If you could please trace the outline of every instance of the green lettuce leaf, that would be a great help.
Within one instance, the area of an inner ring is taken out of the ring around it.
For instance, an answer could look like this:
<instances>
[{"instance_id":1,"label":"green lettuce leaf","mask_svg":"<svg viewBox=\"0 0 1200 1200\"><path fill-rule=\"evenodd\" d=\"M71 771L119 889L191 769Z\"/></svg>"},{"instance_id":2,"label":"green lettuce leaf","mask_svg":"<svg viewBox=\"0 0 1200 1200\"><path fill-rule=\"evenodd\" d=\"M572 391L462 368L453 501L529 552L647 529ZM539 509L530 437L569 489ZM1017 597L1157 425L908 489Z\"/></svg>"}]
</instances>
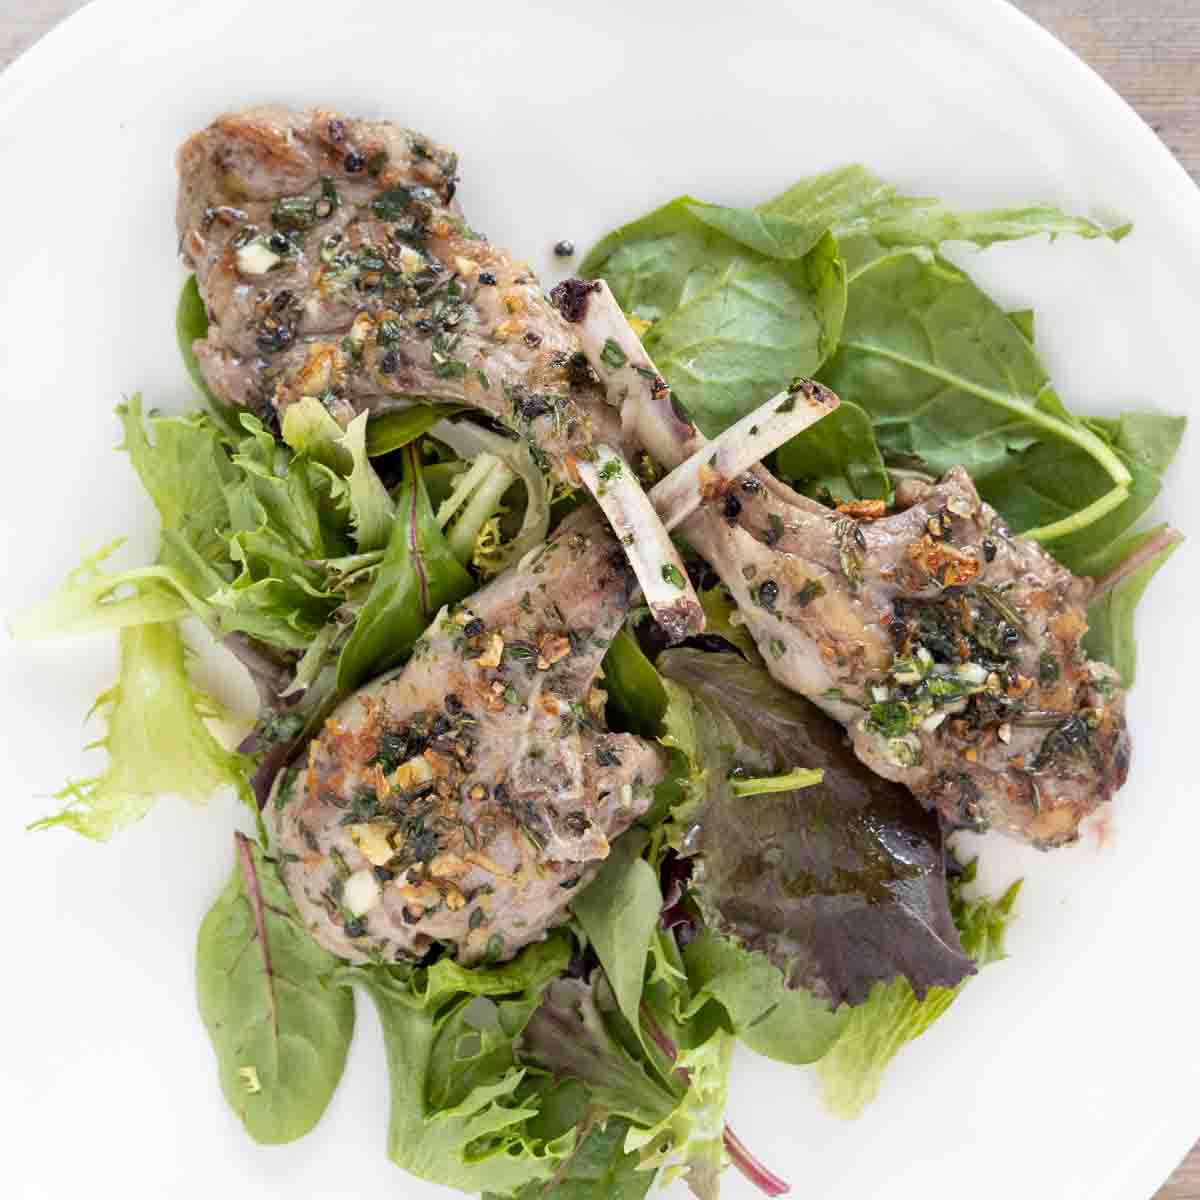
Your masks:
<instances>
[{"instance_id":1,"label":"green lettuce leaf","mask_svg":"<svg viewBox=\"0 0 1200 1200\"><path fill-rule=\"evenodd\" d=\"M761 954L744 949L734 941L705 928L682 950L688 981L694 995L693 1005L713 1000L722 1008L730 1031L757 1053L788 1064L809 1064L821 1059L840 1036L849 1010L844 1006L836 1011L806 990L787 987L782 971Z\"/></svg>"},{"instance_id":2,"label":"green lettuce leaf","mask_svg":"<svg viewBox=\"0 0 1200 1200\"><path fill-rule=\"evenodd\" d=\"M603 1120L618 1116L629 1122L624 1149L637 1152L643 1170L661 1169L664 1184L682 1175L700 1200L716 1200L724 1157L723 1140L729 1064L735 1039L720 1029L710 1030L692 1046L670 1045L667 1059L672 1069L665 1080L620 1036L617 1003L604 977L597 973L590 980L564 979L552 984L526 1027L518 1050L521 1060L557 1078L575 1079L587 1087L589 1109Z\"/></svg>"},{"instance_id":3,"label":"green lettuce leaf","mask_svg":"<svg viewBox=\"0 0 1200 1200\"><path fill-rule=\"evenodd\" d=\"M954 210L938 199L901 196L895 187L884 182L860 165L850 165L800 181L758 209L766 217L786 217L810 226L831 229L838 237L869 237L883 246L936 246L947 241L969 241L983 248L997 242L1015 240L1045 234L1052 238L1065 234L1088 238L1104 237L1118 242L1131 230L1129 224L1107 227L1045 205L978 211Z\"/></svg>"},{"instance_id":4,"label":"green lettuce leaf","mask_svg":"<svg viewBox=\"0 0 1200 1200\"><path fill-rule=\"evenodd\" d=\"M397 1165L420 1178L465 1191L489 1191L505 1197L536 1180L548 1180L575 1145L574 1129L548 1142L531 1130L538 1116L537 1094L522 1086L527 1074L516 1062L514 1046L538 1004L542 991L561 974L570 959L570 938L561 933L525 949L515 960L495 967L464 968L448 959L410 973L382 966L344 967L333 976L338 983L361 986L374 1000L383 1026L391 1086L388 1155ZM479 1018L479 997L492 998Z\"/></svg>"},{"instance_id":5,"label":"green lettuce leaf","mask_svg":"<svg viewBox=\"0 0 1200 1200\"><path fill-rule=\"evenodd\" d=\"M584 276L604 276L624 310L655 322L642 340L677 395L705 433L714 436L775 393L797 374L813 374L836 344L845 306L845 277L835 240L796 222L706 205L685 196L610 234L594 247L580 267Z\"/></svg>"},{"instance_id":6,"label":"green lettuce leaf","mask_svg":"<svg viewBox=\"0 0 1200 1200\"><path fill-rule=\"evenodd\" d=\"M306 1135L319 1121L342 1075L354 1025L353 993L327 985L325 981L340 961L319 946L306 929L271 860L257 844L236 833L234 868L229 882L204 919L198 935L196 976L200 1013L214 1048L222 1091L254 1142L279 1145Z\"/></svg>"},{"instance_id":7,"label":"green lettuce leaf","mask_svg":"<svg viewBox=\"0 0 1200 1200\"><path fill-rule=\"evenodd\" d=\"M368 458L367 443L368 416L364 412L352 420L340 442L341 447L349 454L353 465L345 480L346 494L354 536L359 552L366 552L386 547L395 517L395 505Z\"/></svg>"},{"instance_id":8,"label":"green lettuce leaf","mask_svg":"<svg viewBox=\"0 0 1200 1200\"><path fill-rule=\"evenodd\" d=\"M541 1180L530 1183L512 1195L511 1200L609 1200L642 1200L654 1183L655 1173L641 1169L639 1156L624 1149L629 1123L618 1118L613 1118L604 1123L592 1126L568 1160L562 1164L549 1184ZM503 1200L498 1194L485 1192L484 1200Z\"/></svg>"},{"instance_id":9,"label":"green lettuce leaf","mask_svg":"<svg viewBox=\"0 0 1200 1200\"><path fill-rule=\"evenodd\" d=\"M353 465L351 454L341 443L344 431L318 398L303 397L285 408L281 420L281 435L284 441L294 452L324 465L337 475L342 476L348 474Z\"/></svg>"},{"instance_id":10,"label":"green lettuce leaf","mask_svg":"<svg viewBox=\"0 0 1200 1200\"><path fill-rule=\"evenodd\" d=\"M102 714L107 726L106 736L92 745L107 752L108 764L104 774L66 785L54 798L68 803L60 813L33 823L31 830L63 826L95 840L105 840L124 827L142 818L162 795L177 795L197 803L207 801L217 790L232 787L254 808L247 781L248 765L243 756L225 749L209 732L204 719L218 715L211 702L194 688L187 675L184 644L173 621L124 627L120 632L121 660L119 681L98 699L92 711Z\"/></svg>"},{"instance_id":11,"label":"green lettuce leaf","mask_svg":"<svg viewBox=\"0 0 1200 1200\"><path fill-rule=\"evenodd\" d=\"M154 566L111 572L103 570L101 564L120 548L124 540L120 538L87 557L80 565L69 573L63 585L44 600L11 618L9 622L10 633L19 640L56 636L84 634L170 620L186 615L193 610L202 615L207 611L202 602L190 592L181 574L170 567Z\"/></svg>"},{"instance_id":12,"label":"green lettuce leaf","mask_svg":"<svg viewBox=\"0 0 1200 1200\"><path fill-rule=\"evenodd\" d=\"M124 430L123 448L160 515L163 540L159 562L180 572L195 595L206 597L233 577L226 540L229 528L225 488L234 484L238 474L225 447L221 433L209 418L201 413L177 418L150 414L149 425L155 436L151 443L140 395L136 394L117 409Z\"/></svg>"},{"instance_id":13,"label":"green lettuce leaf","mask_svg":"<svg viewBox=\"0 0 1200 1200\"><path fill-rule=\"evenodd\" d=\"M345 694L372 675L378 674L402 660L441 607L468 595L476 587L449 547L437 523L423 483L419 458L412 445L406 448L406 472L396 502L397 513L383 559L352 634L341 653L338 669L338 687Z\"/></svg>"},{"instance_id":14,"label":"green lettuce leaf","mask_svg":"<svg viewBox=\"0 0 1200 1200\"><path fill-rule=\"evenodd\" d=\"M637 1029L647 958L662 906L662 895L654 869L641 857L649 839L643 831L634 828L617 840L595 879L573 898L572 911L598 955L621 1012L633 1028Z\"/></svg>"},{"instance_id":15,"label":"green lettuce leaf","mask_svg":"<svg viewBox=\"0 0 1200 1200\"><path fill-rule=\"evenodd\" d=\"M373 459L400 449L428 433L438 422L466 411L464 406L447 403L419 403L407 408L372 415L367 425L366 438L367 453Z\"/></svg>"},{"instance_id":16,"label":"green lettuce leaf","mask_svg":"<svg viewBox=\"0 0 1200 1200\"><path fill-rule=\"evenodd\" d=\"M816 1067L825 1105L833 1114L848 1119L857 1118L876 1095L887 1066L903 1046L923 1034L949 1007L967 980L953 988L932 987L921 1001L904 978L876 984L866 1002L849 1010L840 1038ZM952 910L964 948L981 968L1004 957L1004 936L1020 886L1018 880L997 900L965 898L963 889L975 880L975 863L971 863L950 889Z\"/></svg>"},{"instance_id":17,"label":"green lettuce leaf","mask_svg":"<svg viewBox=\"0 0 1200 1200\"><path fill-rule=\"evenodd\" d=\"M662 722L667 706L667 696L659 675L628 630L622 629L612 641L603 660L603 685L607 694L607 716L610 727L650 738L657 737L663 730Z\"/></svg>"}]
</instances>

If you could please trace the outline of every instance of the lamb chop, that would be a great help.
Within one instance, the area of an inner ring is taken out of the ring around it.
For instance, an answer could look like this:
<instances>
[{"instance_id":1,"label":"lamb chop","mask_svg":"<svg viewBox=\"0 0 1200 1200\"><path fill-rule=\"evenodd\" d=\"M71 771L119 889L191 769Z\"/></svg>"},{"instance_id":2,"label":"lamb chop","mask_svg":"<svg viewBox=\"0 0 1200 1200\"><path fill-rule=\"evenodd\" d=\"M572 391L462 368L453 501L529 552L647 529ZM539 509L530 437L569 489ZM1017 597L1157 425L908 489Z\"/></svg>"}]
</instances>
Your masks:
<instances>
[{"instance_id":1,"label":"lamb chop","mask_svg":"<svg viewBox=\"0 0 1200 1200\"><path fill-rule=\"evenodd\" d=\"M504 960L566 918L566 907L608 854L609 842L648 807L652 789L665 773L665 752L635 736L606 732L603 693L596 685L601 660L627 614L635 583L619 543L593 506L570 517L530 560L508 571L451 613L444 610L422 637L406 667L367 686L346 701L309 745L306 761L284 774L274 811L284 879L314 937L334 953L353 961L418 959L437 942L449 945L462 963Z\"/></svg>"},{"instance_id":2,"label":"lamb chop","mask_svg":"<svg viewBox=\"0 0 1200 1200\"><path fill-rule=\"evenodd\" d=\"M580 350L573 331L546 299L528 265L516 261L468 226L456 202L457 156L423 136L390 122L352 120L324 109L301 113L274 106L228 114L186 141L177 155L180 180L177 220L184 260L194 271L211 321L193 350L212 393L224 403L259 415L270 428L277 428L281 412L302 397L317 397L343 426L357 413L410 405L414 398L457 401L486 413L525 438L558 478L581 482L580 468L596 458L597 445L620 445L620 425ZM703 615L676 549L637 487L599 487L593 471L581 473L609 519L640 534L629 552L648 604L673 641L703 629Z\"/></svg>"},{"instance_id":3,"label":"lamb chop","mask_svg":"<svg viewBox=\"0 0 1200 1200\"><path fill-rule=\"evenodd\" d=\"M714 470L704 484L705 506L681 523L683 535L727 585L773 676L791 689L816 701L848 727L858 756L876 772L905 784L955 827L993 828L1047 848L1077 839L1079 823L1125 783L1130 751L1120 679L1108 666L1088 660L1082 646L1092 582L1076 578L1034 543L1012 535L960 468L952 470L937 484L902 488L900 513L884 517L882 502L847 505L837 512L806 498L758 467L739 476ZM577 328L588 360L620 406L626 434L667 467L703 456L704 438L677 405L604 283L573 280L559 286L552 297Z\"/></svg>"}]
</instances>

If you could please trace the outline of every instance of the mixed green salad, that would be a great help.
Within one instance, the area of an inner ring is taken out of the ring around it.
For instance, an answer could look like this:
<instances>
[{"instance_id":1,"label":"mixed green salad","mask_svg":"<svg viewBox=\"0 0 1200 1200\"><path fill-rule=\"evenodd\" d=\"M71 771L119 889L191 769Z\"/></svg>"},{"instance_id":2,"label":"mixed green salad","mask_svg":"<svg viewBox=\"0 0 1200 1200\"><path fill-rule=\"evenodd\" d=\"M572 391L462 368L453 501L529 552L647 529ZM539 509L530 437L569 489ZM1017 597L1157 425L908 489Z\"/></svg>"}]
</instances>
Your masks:
<instances>
[{"instance_id":1,"label":"mixed green salad","mask_svg":"<svg viewBox=\"0 0 1200 1200\"><path fill-rule=\"evenodd\" d=\"M198 931L196 984L224 1095L257 1143L288 1143L313 1129L337 1088L354 1028L356 994L369 996L382 1018L391 1083L388 1155L418 1177L495 1197L640 1198L655 1180L683 1176L697 1197L713 1197L730 1162L771 1196L788 1189L724 1123L734 1046L816 1071L828 1109L849 1119L870 1104L890 1060L945 1012L961 988L934 984L945 913L978 967L1000 959L1019 884L996 899L977 894L973 865L941 860L941 829L919 806L849 805L839 781L847 753L816 728L811 705L772 682L726 591L696 564L709 633L697 643L664 650L644 610L636 611L603 662L608 726L659 740L673 762L649 812L615 842L597 878L575 899L570 922L507 962L465 967L436 950L420 962L347 965L311 939L280 879L262 815L275 779L342 698L404 659L441 607L463 599L540 544L583 495L553 482L529 447L456 405L423 404L339 426L316 398L286 408L278 436L253 414L230 412L208 395L190 349L208 322L193 280L177 308L180 352L207 403L179 416L147 410L136 395L119 407L124 450L161 517L161 550L152 565L112 569L116 541L87 558L48 600L11 622L17 637L118 632L121 673L93 709L105 724L102 771L61 789L62 810L35 823L105 840L140 818L165 794L200 802L229 787L245 799L248 832L235 834L231 875ZM1178 539L1164 527L1138 528L1182 439L1185 419L1142 410L1102 419L1070 412L1037 357L1033 312L1006 312L939 250L948 241L980 246L1039 235L1119 240L1127 234L1044 206L973 213L902 195L859 166L803 180L756 209L730 209L683 196L605 236L583 260L582 275L605 278L671 387L706 435L716 436L798 376L816 376L842 397L840 408L773 454L771 469L806 494L827 503L891 499L898 478L963 466L1014 531L1039 540L1075 574L1120 577L1089 610L1088 651L1134 681L1133 609ZM191 679L185 626L215 637L249 669L262 699L252 731L230 750L209 729L219 710ZM915 893L883 886L906 877L903 856L880 860L880 829L940 861ZM794 965L814 943L844 966L838 988L808 989ZM822 883L788 891L780 881L827 878L834 862L844 913L830 921L812 903ZM789 900L761 905L750 937L734 901L778 883ZM897 965L889 981L865 961L881 928ZM755 862L752 887L741 848L783 830Z\"/></svg>"}]
</instances>

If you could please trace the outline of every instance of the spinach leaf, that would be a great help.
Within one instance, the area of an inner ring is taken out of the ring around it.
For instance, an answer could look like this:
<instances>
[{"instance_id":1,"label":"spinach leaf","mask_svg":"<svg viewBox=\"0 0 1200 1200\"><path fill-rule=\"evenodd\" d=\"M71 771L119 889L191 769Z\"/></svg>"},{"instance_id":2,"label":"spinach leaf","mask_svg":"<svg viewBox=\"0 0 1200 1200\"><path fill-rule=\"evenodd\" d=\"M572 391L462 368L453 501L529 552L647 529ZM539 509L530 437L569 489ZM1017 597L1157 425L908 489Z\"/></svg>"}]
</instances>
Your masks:
<instances>
[{"instance_id":1,"label":"spinach leaf","mask_svg":"<svg viewBox=\"0 0 1200 1200\"><path fill-rule=\"evenodd\" d=\"M1082 529L1053 539L1049 547L1059 561L1077 574L1096 575L1107 569L1105 562L1115 542L1142 516L1161 492L1162 477L1178 450L1186 425L1186 418L1146 412L1129 412L1115 419L1094 419L1088 422L1093 431L1107 442L1131 473L1130 493L1120 505ZM1099 502L1110 490L1110 478L1088 453L1069 443L1046 441L1031 446L982 483L981 492L1017 531L1069 522L1075 512Z\"/></svg>"},{"instance_id":2,"label":"spinach leaf","mask_svg":"<svg viewBox=\"0 0 1200 1200\"><path fill-rule=\"evenodd\" d=\"M851 277L846 320L838 350L821 374L824 383L869 412L883 453L921 459L935 475L961 464L981 485L1008 464L1011 456L1042 440L1061 441L1079 448L1108 475L1110 493L1121 499L1130 481L1130 472L1103 436L1065 412L1029 343L1009 317L962 272L936 255L901 250L875 259Z\"/></svg>"},{"instance_id":3,"label":"spinach leaf","mask_svg":"<svg viewBox=\"0 0 1200 1200\"><path fill-rule=\"evenodd\" d=\"M1083 218L1074 217L1047 205L979 211L954 210L935 198L904 197L861 165L850 165L802 180L758 209L765 217L784 216L806 224L830 229L839 237L867 236L882 246L936 246L945 241L968 241L983 247L999 242L1046 234L1053 238L1065 233L1086 238L1106 237L1118 242L1131 230L1128 224L1108 228Z\"/></svg>"},{"instance_id":4,"label":"spinach leaf","mask_svg":"<svg viewBox=\"0 0 1200 1200\"><path fill-rule=\"evenodd\" d=\"M640 1024L639 1014L647 957L662 907L662 895L654 870L641 856L649 839L646 833L634 828L617 840L596 878L576 896L572 903L572 910L598 955L621 1012L635 1030Z\"/></svg>"},{"instance_id":5,"label":"spinach leaf","mask_svg":"<svg viewBox=\"0 0 1200 1200\"><path fill-rule=\"evenodd\" d=\"M605 277L624 310L655 323L643 337L644 345L705 434L715 435L775 393L795 375L812 374L835 347L845 307L845 276L834 239L800 223L702 204L689 197L682 197L601 240L580 266L585 275Z\"/></svg>"},{"instance_id":6,"label":"spinach leaf","mask_svg":"<svg viewBox=\"0 0 1200 1200\"><path fill-rule=\"evenodd\" d=\"M1134 614L1136 607L1151 579L1181 543L1181 538L1171 536L1168 527L1161 525L1148 531L1130 536L1111 547L1108 557L1101 565L1108 569L1116 569L1119 563L1136 555L1141 563L1090 604L1088 612L1089 628L1083 643L1090 657L1109 663L1118 671L1125 687L1132 687L1136 676L1136 642L1134 636Z\"/></svg>"},{"instance_id":7,"label":"spinach leaf","mask_svg":"<svg viewBox=\"0 0 1200 1200\"><path fill-rule=\"evenodd\" d=\"M326 986L324 979L339 963L310 937L278 875L274 863L258 846L239 833L235 837L236 862L230 881L203 921L197 943L197 986L201 1015L215 1050L222 1091L254 1141L266 1144L286 1143L307 1134L321 1117L341 1077L353 1029L353 997L342 989Z\"/></svg>"},{"instance_id":8,"label":"spinach leaf","mask_svg":"<svg viewBox=\"0 0 1200 1200\"><path fill-rule=\"evenodd\" d=\"M523 1088L525 1073L516 1063L514 1045L537 1005L542 991L565 970L570 957L570 938L560 933L527 948L511 962L495 967L465 968L446 958L405 978L400 971L381 966L345 967L334 975L338 983L359 985L372 996L383 1026L391 1090L387 1153L394 1163L418 1177L466 1191L492 1190L506 1196L535 1180L547 1180L575 1144L574 1130L547 1143L530 1130L538 1115L537 1097ZM487 1017L475 1021L473 1003L479 997L492 998ZM464 1044L469 1034L475 1050Z\"/></svg>"},{"instance_id":9,"label":"spinach leaf","mask_svg":"<svg viewBox=\"0 0 1200 1200\"><path fill-rule=\"evenodd\" d=\"M936 818L915 806L906 790L868 772L846 745L842 729L807 701L783 689L762 669L733 654L679 649L663 653L657 665L666 679L686 689L692 698L691 731L677 740L690 745L699 769L691 803L675 815L678 826L689 834L680 847L695 863L690 891L708 927L769 958L783 973L786 984L838 1002L862 1002L875 982L904 975L921 995L933 985L953 986L972 970L961 950L947 904L941 832ZM736 771L752 776L780 774L796 766L823 768L823 783L792 792L737 798L728 782Z\"/></svg>"},{"instance_id":10,"label":"spinach leaf","mask_svg":"<svg viewBox=\"0 0 1200 1200\"><path fill-rule=\"evenodd\" d=\"M341 654L338 667L338 688L346 694L360 683L400 662L440 608L474 591L474 581L456 559L437 525L421 475L420 460L412 443L405 449L406 471L396 502L396 516L383 560L354 629Z\"/></svg>"},{"instance_id":11,"label":"spinach leaf","mask_svg":"<svg viewBox=\"0 0 1200 1200\"><path fill-rule=\"evenodd\" d=\"M891 494L890 479L876 441L870 418L858 405L844 399L836 410L780 448L776 460L780 473L799 482L802 490L810 496L825 491L838 502L871 498L889 499Z\"/></svg>"},{"instance_id":12,"label":"spinach leaf","mask_svg":"<svg viewBox=\"0 0 1200 1200\"><path fill-rule=\"evenodd\" d=\"M120 675L117 683L98 698L92 710L103 715L107 735L93 746L106 750L109 761L103 775L67 784L54 798L68 803L60 813L33 823L34 829L62 826L95 840L103 840L143 817L162 795L175 794L197 803L206 802L217 790L233 788L255 809L246 779L247 759L223 747L208 730L204 719L216 714L212 702L195 688L188 677L183 640L173 620L123 627L120 633Z\"/></svg>"}]
</instances>

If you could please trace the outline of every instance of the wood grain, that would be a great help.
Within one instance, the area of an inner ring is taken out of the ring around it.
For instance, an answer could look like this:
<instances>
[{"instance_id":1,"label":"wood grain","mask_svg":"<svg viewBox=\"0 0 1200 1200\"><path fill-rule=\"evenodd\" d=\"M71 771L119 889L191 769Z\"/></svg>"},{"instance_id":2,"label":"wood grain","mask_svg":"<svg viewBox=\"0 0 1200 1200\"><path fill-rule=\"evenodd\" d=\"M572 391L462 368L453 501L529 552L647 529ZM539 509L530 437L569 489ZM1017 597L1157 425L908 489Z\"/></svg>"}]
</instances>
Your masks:
<instances>
[{"instance_id":1,"label":"wood grain","mask_svg":"<svg viewBox=\"0 0 1200 1200\"><path fill-rule=\"evenodd\" d=\"M1043 25L1084 59L1132 104L1195 178L1200 183L1200 0L1014 0L1016 6ZM84 0L0 0L0 70L59 21L83 6ZM1200 1142L1155 1198L1153 1200L1200 1200Z\"/></svg>"}]
</instances>

